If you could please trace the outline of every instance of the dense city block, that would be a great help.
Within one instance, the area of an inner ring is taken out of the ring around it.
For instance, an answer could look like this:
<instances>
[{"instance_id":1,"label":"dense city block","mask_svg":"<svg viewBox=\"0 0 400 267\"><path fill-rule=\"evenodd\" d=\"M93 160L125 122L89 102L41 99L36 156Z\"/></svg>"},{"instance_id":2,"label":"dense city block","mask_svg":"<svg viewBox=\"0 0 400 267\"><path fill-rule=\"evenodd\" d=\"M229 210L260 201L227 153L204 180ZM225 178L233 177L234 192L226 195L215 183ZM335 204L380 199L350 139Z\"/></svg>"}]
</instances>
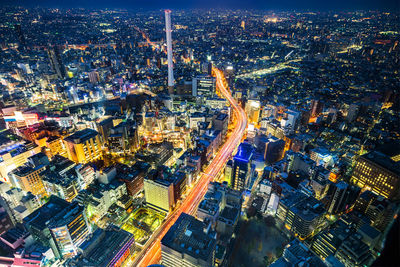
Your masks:
<instances>
[{"instance_id":1,"label":"dense city block","mask_svg":"<svg viewBox=\"0 0 400 267\"><path fill-rule=\"evenodd\" d=\"M103 9L24 7L0 6L0 266L148 266L156 263L166 267L187 266L322 266L337 267L398 265L398 259L392 259L391 249L398 249L400 186L400 13L377 11L276 12L260 10L193 9L181 10Z\"/></svg>"}]
</instances>

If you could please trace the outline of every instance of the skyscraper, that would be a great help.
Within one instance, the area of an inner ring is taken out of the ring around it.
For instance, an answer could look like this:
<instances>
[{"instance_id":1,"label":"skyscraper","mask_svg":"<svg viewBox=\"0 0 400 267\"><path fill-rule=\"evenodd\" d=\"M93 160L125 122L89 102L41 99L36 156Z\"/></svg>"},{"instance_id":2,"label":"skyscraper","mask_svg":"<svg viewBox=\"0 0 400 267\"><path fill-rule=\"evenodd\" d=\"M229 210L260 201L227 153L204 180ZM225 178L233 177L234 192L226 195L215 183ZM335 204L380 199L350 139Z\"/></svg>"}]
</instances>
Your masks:
<instances>
[{"instance_id":1,"label":"skyscraper","mask_svg":"<svg viewBox=\"0 0 400 267\"><path fill-rule=\"evenodd\" d=\"M100 136L97 131L96 131L89 128L79 131L78 131L64 139L65 145L66 145L69 159L78 163L85 163L96 160L102 157L102 151L100 139Z\"/></svg>"},{"instance_id":2,"label":"skyscraper","mask_svg":"<svg viewBox=\"0 0 400 267\"><path fill-rule=\"evenodd\" d=\"M355 201L359 193L360 189L354 186L350 186L350 185L343 181L339 181L339 182L331 186L328 193L329 197L329 202L327 206L327 213L334 214L342 212L348 209Z\"/></svg>"},{"instance_id":3,"label":"skyscraper","mask_svg":"<svg viewBox=\"0 0 400 267\"><path fill-rule=\"evenodd\" d=\"M162 179L156 179L154 180L146 178L144 181L144 190L146 202L147 205L155 209L160 210L165 212L169 212L174 204L174 198L173 183Z\"/></svg>"},{"instance_id":4,"label":"skyscraper","mask_svg":"<svg viewBox=\"0 0 400 267\"><path fill-rule=\"evenodd\" d=\"M51 66L53 71L57 74L57 76L61 79L65 78L66 74L65 67L62 61L61 54L60 50L59 50L58 46L52 46L54 47L49 47L47 51L50 63Z\"/></svg>"},{"instance_id":5,"label":"skyscraper","mask_svg":"<svg viewBox=\"0 0 400 267\"><path fill-rule=\"evenodd\" d=\"M261 105L259 100L254 99L250 99L246 102L245 109L245 110L249 120L249 123L254 124L258 124L259 119L260 115L260 107Z\"/></svg>"},{"instance_id":6,"label":"skyscraper","mask_svg":"<svg viewBox=\"0 0 400 267\"><path fill-rule=\"evenodd\" d=\"M20 24L16 24L15 27L15 31L18 38L19 44L22 48L25 48L26 46L26 41L22 31L21 26Z\"/></svg>"},{"instance_id":7,"label":"skyscraper","mask_svg":"<svg viewBox=\"0 0 400 267\"><path fill-rule=\"evenodd\" d=\"M323 108L323 103L319 100L318 99L314 99L313 101L312 99L311 108L311 115L312 117L316 117L322 112Z\"/></svg>"},{"instance_id":8,"label":"skyscraper","mask_svg":"<svg viewBox=\"0 0 400 267\"><path fill-rule=\"evenodd\" d=\"M239 145L237 154L233 157L233 168L231 182L232 187L236 190L240 190L240 191L245 189L251 176L251 172L252 168L251 160L253 152L253 148L250 143L243 143Z\"/></svg>"},{"instance_id":9,"label":"skyscraper","mask_svg":"<svg viewBox=\"0 0 400 267\"><path fill-rule=\"evenodd\" d=\"M77 254L77 249L89 234L91 230L84 212L84 207L79 205L77 202L70 203L56 196L51 196L47 203L23 219L25 225L27 229L35 239L44 245L51 247L52 250L56 258L70 257Z\"/></svg>"},{"instance_id":10,"label":"skyscraper","mask_svg":"<svg viewBox=\"0 0 400 267\"><path fill-rule=\"evenodd\" d=\"M198 75L197 77L193 78L192 87L192 95L194 96L207 97L214 97L216 92L216 78L209 75Z\"/></svg>"},{"instance_id":11,"label":"skyscraper","mask_svg":"<svg viewBox=\"0 0 400 267\"><path fill-rule=\"evenodd\" d=\"M56 247L61 257L69 257L77 255L77 248L83 243L90 232L90 228L88 224L86 216L84 212L84 207L79 205L77 202L73 202L65 209L64 209L50 220L47 224L47 226L49 229Z\"/></svg>"},{"instance_id":12,"label":"skyscraper","mask_svg":"<svg viewBox=\"0 0 400 267\"><path fill-rule=\"evenodd\" d=\"M165 15L166 31L167 49L168 69L168 86L173 88L174 84L173 67L173 61L172 46L172 42L171 31L172 33L171 26L171 10L165 10Z\"/></svg>"}]
</instances>

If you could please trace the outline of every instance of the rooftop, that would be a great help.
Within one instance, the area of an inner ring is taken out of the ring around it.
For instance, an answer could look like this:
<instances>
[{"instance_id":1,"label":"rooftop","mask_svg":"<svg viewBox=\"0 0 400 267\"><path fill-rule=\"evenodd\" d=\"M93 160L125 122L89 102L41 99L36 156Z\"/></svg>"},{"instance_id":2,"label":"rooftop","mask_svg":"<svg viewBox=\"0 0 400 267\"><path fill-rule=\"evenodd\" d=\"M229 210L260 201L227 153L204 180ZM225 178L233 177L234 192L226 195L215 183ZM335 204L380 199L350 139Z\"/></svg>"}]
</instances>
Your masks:
<instances>
[{"instance_id":1,"label":"rooftop","mask_svg":"<svg viewBox=\"0 0 400 267\"><path fill-rule=\"evenodd\" d=\"M113 262L118 260L124 253L127 250L134 244L134 236L130 233L118 228L114 227L110 227L105 230L99 228L92 234L91 238L87 239L79 248L82 252L83 258L80 259L76 266L109 266L109 265L113 266Z\"/></svg>"},{"instance_id":2,"label":"rooftop","mask_svg":"<svg viewBox=\"0 0 400 267\"><path fill-rule=\"evenodd\" d=\"M98 132L89 128L86 128L86 129L79 131L78 131L73 134L69 136L64 139L65 141L77 144L82 143L95 137L98 135Z\"/></svg>"},{"instance_id":3,"label":"rooftop","mask_svg":"<svg viewBox=\"0 0 400 267\"><path fill-rule=\"evenodd\" d=\"M397 175L400 175L400 161L398 162L393 161L390 157L380 152L376 151L373 151L368 153L361 156L364 159L374 163L392 172Z\"/></svg>"},{"instance_id":4,"label":"rooftop","mask_svg":"<svg viewBox=\"0 0 400 267\"><path fill-rule=\"evenodd\" d=\"M187 214L182 213L178 219L175 223L169 230L161 241L162 245L169 247L178 252L187 254L195 258L199 258L207 262L215 247L217 241L203 231L204 227L204 223Z\"/></svg>"},{"instance_id":5,"label":"rooftop","mask_svg":"<svg viewBox=\"0 0 400 267\"><path fill-rule=\"evenodd\" d=\"M65 209L66 209L72 204L56 196L52 195L47 203L23 219L24 223L25 223L39 229L40 230L44 230L47 226L47 222L51 220L54 217Z\"/></svg>"},{"instance_id":6,"label":"rooftop","mask_svg":"<svg viewBox=\"0 0 400 267\"><path fill-rule=\"evenodd\" d=\"M238 148L238 152L237 153L234 157L234 160L244 161L246 162L250 161L251 158L253 153L253 148L251 144L247 143L241 143Z\"/></svg>"}]
</instances>

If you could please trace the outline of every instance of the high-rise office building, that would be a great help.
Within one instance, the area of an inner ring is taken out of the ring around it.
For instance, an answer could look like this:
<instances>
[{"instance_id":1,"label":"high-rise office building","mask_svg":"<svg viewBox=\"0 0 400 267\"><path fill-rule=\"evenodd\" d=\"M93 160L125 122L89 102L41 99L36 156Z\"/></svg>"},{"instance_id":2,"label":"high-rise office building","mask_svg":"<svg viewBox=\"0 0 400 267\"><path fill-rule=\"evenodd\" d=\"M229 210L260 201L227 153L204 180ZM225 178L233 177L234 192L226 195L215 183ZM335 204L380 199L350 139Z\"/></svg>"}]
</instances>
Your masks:
<instances>
[{"instance_id":1,"label":"high-rise office building","mask_svg":"<svg viewBox=\"0 0 400 267\"><path fill-rule=\"evenodd\" d=\"M214 266L215 251L216 245L216 241L208 232L209 227L192 216L182 213L173 226L168 231L161 241L161 255L162 259L161 262L163 266L170 267L182 266L193 267L201 266L208 267Z\"/></svg>"},{"instance_id":2,"label":"high-rise office building","mask_svg":"<svg viewBox=\"0 0 400 267\"><path fill-rule=\"evenodd\" d=\"M101 121L97 124L97 128L101 136L101 139L104 144L107 144L108 140L108 136L109 136L114 125L113 122L113 117L111 117Z\"/></svg>"},{"instance_id":3,"label":"high-rise office building","mask_svg":"<svg viewBox=\"0 0 400 267\"><path fill-rule=\"evenodd\" d=\"M264 160L268 163L271 164L282 159L283 154L285 145L285 141L282 140L275 137L271 136L265 144L264 156Z\"/></svg>"},{"instance_id":4,"label":"high-rise office building","mask_svg":"<svg viewBox=\"0 0 400 267\"><path fill-rule=\"evenodd\" d=\"M244 190L248 184L250 178L252 174L252 163L251 161L253 153L253 148L251 144L247 143L240 143L237 154L233 157L233 165L231 181L231 186L236 190Z\"/></svg>"},{"instance_id":5,"label":"high-rise office building","mask_svg":"<svg viewBox=\"0 0 400 267\"><path fill-rule=\"evenodd\" d=\"M380 152L372 151L358 158L351 177L351 182L362 188L372 191L372 192L390 199L398 199L400 195L400 162L396 162L386 155Z\"/></svg>"},{"instance_id":6,"label":"high-rise office building","mask_svg":"<svg viewBox=\"0 0 400 267\"><path fill-rule=\"evenodd\" d=\"M118 175L118 179L126 184L127 192L130 196L134 196L142 190L143 190L144 186L144 178L145 176L148 172L150 168L150 164L141 161L137 161L132 167L128 167L126 166L120 167L117 169Z\"/></svg>"},{"instance_id":7,"label":"high-rise office building","mask_svg":"<svg viewBox=\"0 0 400 267\"><path fill-rule=\"evenodd\" d=\"M21 25L20 24L16 24L15 27L15 31L18 38L19 44L22 48L26 48L26 40L24 35L22 31Z\"/></svg>"},{"instance_id":8,"label":"high-rise office building","mask_svg":"<svg viewBox=\"0 0 400 267\"><path fill-rule=\"evenodd\" d=\"M51 196L47 203L23 219L25 225L27 229L35 239L44 245L50 247L57 258L71 257L77 254L77 249L83 242L90 232L90 226L89 226L84 212L84 208L76 202L70 203L56 196Z\"/></svg>"},{"instance_id":9,"label":"high-rise office building","mask_svg":"<svg viewBox=\"0 0 400 267\"><path fill-rule=\"evenodd\" d=\"M314 99L316 100L312 100L311 107L311 116L313 117L317 117L323 110L323 102L320 101L320 100Z\"/></svg>"},{"instance_id":10,"label":"high-rise office building","mask_svg":"<svg viewBox=\"0 0 400 267\"><path fill-rule=\"evenodd\" d=\"M397 205L387 199L385 199L381 196L380 196L370 204L366 210L365 214L371 221L371 225L378 229L380 232L385 232L390 223L395 219L397 211Z\"/></svg>"},{"instance_id":11,"label":"high-rise office building","mask_svg":"<svg viewBox=\"0 0 400 267\"><path fill-rule=\"evenodd\" d=\"M174 192L173 183L169 181L161 179L154 179L144 178L144 190L146 202L147 205L155 209L160 210L164 212L169 212L174 204Z\"/></svg>"},{"instance_id":12,"label":"high-rise office building","mask_svg":"<svg viewBox=\"0 0 400 267\"><path fill-rule=\"evenodd\" d=\"M84 212L84 207L79 205L77 202L74 202L61 212L57 214L48 222L47 226L51 232L52 238L54 242L60 256L63 257L71 257L77 255L77 248L83 243L90 232L90 228L88 224L86 216Z\"/></svg>"},{"instance_id":13,"label":"high-rise office building","mask_svg":"<svg viewBox=\"0 0 400 267\"><path fill-rule=\"evenodd\" d=\"M336 214L345 211L350 208L357 198L359 194L360 190L359 188L350 185L343 181L339 181L338 183L331 185L328 191L329 198L329 202L327 206L327 212L331 214Z\"/></svg>"},{"instance_id":14,"label":"high-rise office building","mask_svg":"<svg viewBox=\"0 0 400 267\"><path fill-rule=\"evenodd\" d=\"M216 90L216 78L209 75L198 75L197 77L193 78L192 87L192 95L195 96L207 97L211 97L215 96Z\"/></svg>"},{"instance_id":15,"label":"high-rise office building","mask_svg":"<svg viewBox=\"0 0 400 267\"><path fill-rule=\"evenodd\" d=\"M90 72L89 71L88 75L90 83L95 84L97 84L100 80L99 72L95 70L94 70Z\"/></svg>"},{"instance_id":16,"label":"high-rise office building","mask_svg":"<svg viewBox=\"0 0 400 267\"><path fill-rule=\"evenodd\" d=\"M47 51L50 63L51 66L53 71L57 74L58 78L62 79L66 77L66 72L65 67L62 60L61 53L58 46L48 47Z\"/></svg>"},{"instance_id":17,"label":"high-rise office building","mask_svg":"<svg viewBox=\"0 0 400 267\"><path fill-rule=\"evenodd\" d=\"M343 242L346 238L355 232L350 231L349 227L340 220L334 224L331 228L324 231L320 233L314 238L311 248L314 252L324 260L331 255L334 255Z\"/></svg>"},{"instance_id":18,"label":"high-rise office building","mask_svg":"<svg viewBox=\"0 0 400 267\"><path fill-rule=\"evenodd\" d=\"M97 131L88 128L83 130L75 132L75 133L65 138L64 141L66 145L67 150L69 159L75 162L80 163L86 163L102 158L102 149L99 135Z\"/></svg>"},{"instance_id":19,"label":"high-rise office building","mask_svg":"<svg viewBox=\"0 0 400 267\"><path fill-rule=\"evenodd\" d=\"M228 182L229 183L231 182L233 167L233 161L231 160L229 160L226 165L224 171L224 181Z\"/></svg>"},{"instance_id":20,"label":"high-rise office building","mask_svg":"<svg viewBox=\"0 0 400 267\"><path fill-rule=\"evenodd\" d=\"M212 75L212 69L213 65L212 62L209 61L201 63L199 67L200 67L200 71L205 74Z\"/></svg>"},{"instance_id":21,"label":"high-rise office building","mask_svg":"<svg viewBox=\"0 0 400 267\"><path fill-rule=\"evenodd\" d=\"M168 69L168 85L170 88L174 86L175 83L174 79L173 70L173 57L172 46L172 42L171 31L172 33L171 24L171 10L165 10L165 23L166 31L167 49Z\"/></svg>"},{"instance_id":22,"label":"high-rise office building","mask_svg":"<svg viewBox=\"0 0 400 267\"><path fill-rule=\"evenodd\" d=\"M335 256L344 266L369 266L372 264L373 258L372 254L367 244L364 243L361 235L355 234L346 239L338 249Z\"/></svg>"},{"instance_id":23,"label":"high-rise office building","mask_svg":"<svg viewBox=\"0 0 400 267\"><path fill-rule=\"evenodd\" d=\"M360 109L360 105L353 103L349 106L347 113L346 120L349 122L351 122L355 120L356 119Z\"/></svg>"},{"instance_id":24,"label":"high-rise office building","mask_svg":"<svg viewBox=\"0 0 400 267\"><path fill-rule=\"evenodd\" d=\"M76 255L78 246L83 243L90 232L90 228L88 224L86 216L84 212L84 207L79 205L77 202L73 202L73 203L50 219L47 225L49 229L56 248L59 256L63 258L66 257L68 258Z\"/></svg>"},{"instance_id":25,"label":"high-rise office building","mask_svg":"<svg viewBox=\"0 0 400 267\"><path fill-rule=\"evenodd\" d=\"M378 229L379 231L384 232L388 226L392 221L394 219L397 208L396 209L396 204L381 196L375 194L370 191L363 191L360 195L356 201L354 206L354 210L366 215L370 220L371 225Z\"/></svg>"},{"instance_id":26,"label":"high-rise office building","mask_svg":"<svg viewBox=\"0 0 400 267\"><path fill-rule=\"evenodd\" d=\"M260 115L260 111L261 105L259 100L253 99L249 99L246 103L245 107L245 111L248 117L250 125L251 124L258 124L259 119Z\"/></svg>"},{"instance_id":27,"label":"high-rise office building","mask_svg":"<svg viewBox=\"0 0 400 267\"><path fill-rule=\"evenodd\" d=\"M56 136L50 136L46 141L46 147L49 149L45 151L49 158L55 157L53 156L57 155L60 155L64 157L67 157L67 151L63 141L60 137Z\"/></svg>"},{"instance_id":28,"label":"high-rise office building","mask_svg":"<svg viewBox=\"0 0 400 267\"><path fill-rule=\"evenodd\" d=\"M354 206L354 210L364 214L368 208L378 197L379 196L370 191L366 190L359 195L356 201Z\"/></svg>"},{"instance_id":29,"label":"high-rise office building","mask_svg":"<svg viewBox=\"0 0 400 267\"><path fill-rule=\"evenodd\" d=\"M85 187L83 181L81 183L77 173L76 164L72 161L67 158L61 157L63 156L56 155L49 164L46 168L40 175L46 188L47 194L51 195L55 195L70 202L76 197L78 192Z\"/></svg>"},{"instance_id":30,"label":"high-rise office building","mask_svg":"<svg viewBox=\"0 0 400 267\"><path fill-rule=\"evenodd\" d=\"M41 148L32 142L13 141L0 145L0 150L2 151L0 165L0 178L7 183L11 183L7 174L14 169L25 164L32 155L40 152Z\"/></svg>"},{"instance_id":31,"label":"high-rise office building","mask_svg":"<svg viewBox=\"0 0 400 267\"><path fill-rule=\"evenodd\" d=\"M40 174L45 168L49 162L48 157L43 153L38 153L28 158L28 162L21 166L15 169L8 174L10 178L13 185L27 192L30 192L35 195L41 197L46 196L46 191L42 180Z\"/></svg>"},{"instance_id":32,"label":"high-rise office building","mask_svg":"<svg viewBox=\"0 0 400 267\"><path fill-rule=\"evenodd\" d=\"M304 194L299 192L295 192L280 200L277 211L277 218L281 220L284 223L285 227L298 237L301 241L309 237L318 232L319 228L322 226L325 212L325 210L321 202L312 197L308 197Z\"/></svg>"},{"instance_id":33,"label":"high-rise office building","mask_svg":"<svg viewBox=\"0 0 400 267\"><path fill-rule=\"evenodd\" d=\"M19 167L8 174L16 183L18 187L25 191L30 192L35 195L40 196L45 196L46 192L45 187L41 178L40 174L45 168L45 166L38 166L36 167L29 164Z\"/></svg>"}]
</instances>

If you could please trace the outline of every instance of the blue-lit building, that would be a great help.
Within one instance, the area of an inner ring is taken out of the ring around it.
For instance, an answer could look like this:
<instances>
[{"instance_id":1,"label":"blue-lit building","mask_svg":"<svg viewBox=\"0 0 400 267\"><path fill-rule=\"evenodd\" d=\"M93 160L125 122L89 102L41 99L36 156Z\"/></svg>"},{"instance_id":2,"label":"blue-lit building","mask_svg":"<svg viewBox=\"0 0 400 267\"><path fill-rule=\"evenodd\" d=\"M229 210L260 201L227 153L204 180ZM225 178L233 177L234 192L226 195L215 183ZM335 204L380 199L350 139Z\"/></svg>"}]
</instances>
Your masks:
<instances>
[{"instance_id":1,"label":"blue-lit building","mask_svg":"<svg viewBox=\"0 0 400 267\"><path fill-rule=\"evenodd\" d=\"M240 143L237 154L233 157L233 167L231 179L231 186L236 190L241 191L245 189L250 179L252 170L251 164L251 160L253 155L254 149L252 145L248 143Z\"/></svg>"}]
</instances>

